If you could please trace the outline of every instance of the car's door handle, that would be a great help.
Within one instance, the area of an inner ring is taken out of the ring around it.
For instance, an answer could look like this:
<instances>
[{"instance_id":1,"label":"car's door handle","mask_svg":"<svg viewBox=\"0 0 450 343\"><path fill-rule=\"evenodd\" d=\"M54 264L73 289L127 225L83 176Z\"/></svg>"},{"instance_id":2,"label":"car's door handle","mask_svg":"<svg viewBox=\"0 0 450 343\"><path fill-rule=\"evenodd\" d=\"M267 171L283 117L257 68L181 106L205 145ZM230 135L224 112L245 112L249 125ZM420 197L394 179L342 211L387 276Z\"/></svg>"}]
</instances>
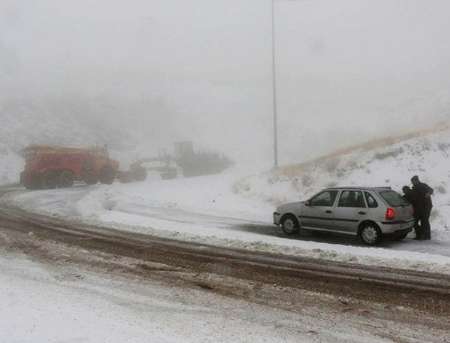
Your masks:
<instances>
[{"instance_id":1,"label":"car's door handle","mask_svg":"<svg viewBox=\"0 0 450 343\"><path fill-rule=\"evenodd\" d=\"M325 211L325 213L330 214L334 213L330 210L326 210L328 211Z\"/></svg>"},{"instance_id":2,"label":"car's door handle","mask_svg":"<svg viewBox=\"0 0 450 343\"><path fill-rule=\"evenodd\" d=\"M367 213L363 211L358 212L359 215L366 215Z\"/></svg>"}]
</instances>

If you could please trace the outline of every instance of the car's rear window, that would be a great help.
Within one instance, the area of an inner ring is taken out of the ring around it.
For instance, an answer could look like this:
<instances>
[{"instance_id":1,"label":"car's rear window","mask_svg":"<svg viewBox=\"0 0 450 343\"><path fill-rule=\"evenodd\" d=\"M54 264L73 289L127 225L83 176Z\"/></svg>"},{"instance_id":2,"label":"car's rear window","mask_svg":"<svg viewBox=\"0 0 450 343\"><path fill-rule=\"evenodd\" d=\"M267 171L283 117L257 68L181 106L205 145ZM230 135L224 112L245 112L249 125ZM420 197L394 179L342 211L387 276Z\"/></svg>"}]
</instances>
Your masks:
<instances>
[{"instance_id":1,"label":"car's rear window","mask_svg":"<svg viewBox=\"0 0 450 343\"><path fill-rule=\"evenodd\" d=\"M406 206L410 204L398 193L394 191L390 190L391 191L383 191L379 192L380 195L390 206L395 207Z\"/></svg>"}]
</instances>

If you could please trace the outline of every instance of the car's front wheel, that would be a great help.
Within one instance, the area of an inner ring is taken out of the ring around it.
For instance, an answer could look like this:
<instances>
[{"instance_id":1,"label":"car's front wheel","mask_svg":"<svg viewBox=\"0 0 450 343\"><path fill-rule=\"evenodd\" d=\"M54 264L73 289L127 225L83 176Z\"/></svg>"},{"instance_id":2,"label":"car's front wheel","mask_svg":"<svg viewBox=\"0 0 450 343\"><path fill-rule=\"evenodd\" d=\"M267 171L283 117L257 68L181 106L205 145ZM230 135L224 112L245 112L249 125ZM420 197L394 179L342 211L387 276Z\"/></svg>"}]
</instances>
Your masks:
<instances>
[{"instance_id":1,"label":"car's front wheel","mask_svg":"<svg viewBox=\"0 0 450 343\"><path fill-rule=\"evenodd\" d=\"M300 229L299 223L295 217L296 216L291 215L287 215L282 218L281 222L281 226L284 233L288 235L292 235L298 233Z\"/></svg>"},{"instance_id":2,"label":"car's front wheel","mask_svg":"<svg viewBox=\"0 0 450 343\"><path fill-rule=\"evenodd\" d=\"M363 225L360 231L359 235L362 242L367 245L371 245L372 246L377 244L381 241L382 235L381 231L377 225L373 223L368 223Z\"/></svg>"}]
</instances>

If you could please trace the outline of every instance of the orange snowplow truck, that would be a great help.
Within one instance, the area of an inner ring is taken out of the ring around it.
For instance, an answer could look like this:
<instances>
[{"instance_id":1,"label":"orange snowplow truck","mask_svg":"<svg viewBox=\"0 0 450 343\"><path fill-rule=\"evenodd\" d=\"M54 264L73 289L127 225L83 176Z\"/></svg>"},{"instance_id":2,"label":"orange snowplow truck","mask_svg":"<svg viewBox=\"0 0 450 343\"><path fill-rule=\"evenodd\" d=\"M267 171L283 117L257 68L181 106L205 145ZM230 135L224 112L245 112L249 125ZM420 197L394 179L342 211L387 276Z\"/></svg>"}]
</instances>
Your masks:
<instances>
[{"instance_id":1,"label":"orange snowplow truck","mask_svg":"<svg viewBox=\"0 0 450 343\"><path fill-rule=\"evenodd\" d=\"M25 169L21 174L21 184L28 189L48 189L72 187L75 181L81 181L87 184L92 185L99 182L105 184L112 184L117 176L119 167L119 163L117 161L110 159L106 148L95 148L89 149L60 147L54 146L42 146L34 145L26 148L22 151L25 161Z\"/></svg>"}]
</instances>

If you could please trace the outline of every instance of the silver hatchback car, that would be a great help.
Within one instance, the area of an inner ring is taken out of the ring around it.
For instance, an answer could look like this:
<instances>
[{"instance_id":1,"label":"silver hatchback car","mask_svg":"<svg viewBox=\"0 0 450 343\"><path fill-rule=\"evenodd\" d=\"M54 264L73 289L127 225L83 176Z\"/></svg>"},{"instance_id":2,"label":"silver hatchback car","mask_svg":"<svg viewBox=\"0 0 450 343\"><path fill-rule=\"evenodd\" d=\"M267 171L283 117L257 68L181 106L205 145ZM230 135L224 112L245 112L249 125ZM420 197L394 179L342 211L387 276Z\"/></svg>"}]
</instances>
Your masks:
<instances>
[{"instance_id":1,"label":"silver hatchback car","mask_svg":"<svg viewBox=\"0 0 450 343\"><path fill-rule=\"evenodd\" d=\"M277 208L274 214L274 224L281 227L286 234L291 235L297 233L302 229L333 232L357 236L367 245L374 245L380 242L385 235L390 235L399 240L404 239L413 228L415 220L412 206L401 195L390 188L382 187L340 187L326 189L317 194L307 201L285 204Z\"/></svg>"}]
</instances>

